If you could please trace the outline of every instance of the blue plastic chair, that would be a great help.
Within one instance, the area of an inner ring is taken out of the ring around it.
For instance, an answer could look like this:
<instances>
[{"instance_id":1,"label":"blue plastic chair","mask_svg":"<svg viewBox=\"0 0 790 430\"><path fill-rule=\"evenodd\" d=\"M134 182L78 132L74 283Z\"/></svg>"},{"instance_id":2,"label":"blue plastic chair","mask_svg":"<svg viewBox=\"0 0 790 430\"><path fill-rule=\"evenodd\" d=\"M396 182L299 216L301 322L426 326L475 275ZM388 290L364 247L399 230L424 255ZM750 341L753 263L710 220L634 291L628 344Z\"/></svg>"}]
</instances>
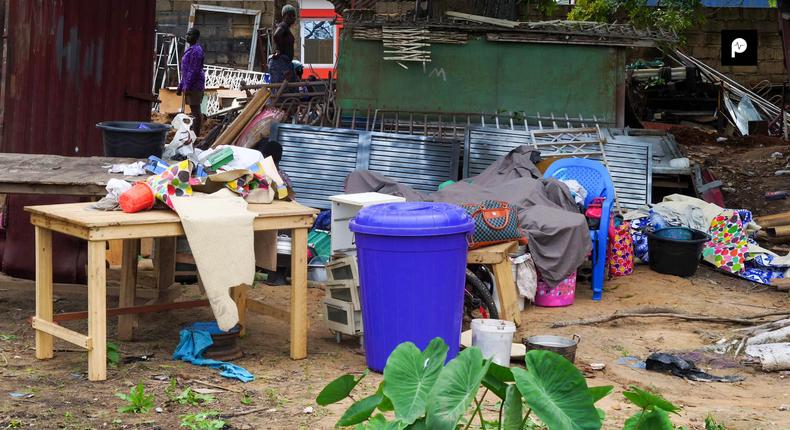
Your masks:
<instances>
[{"instance_id":1,"label":"blue plastic chair","mask_svg":"<svg viewBox=\"0 0 790 430\"><path fill-rule=\"evenodd\" d=\"M580 183L588 193L584 203L586 207L596 197L605 197L602 209L601 221L598 229L589 231L593 246L592 259L593 268L592 275L593 300L601 301L606 268L606 261L608 242L608 235L611 211L615 198L615 189L608 171L600 162L592 160L579 158L565 158L553 162L543 176L563 180L573 179Z\"/></svg>"}]
</instances>

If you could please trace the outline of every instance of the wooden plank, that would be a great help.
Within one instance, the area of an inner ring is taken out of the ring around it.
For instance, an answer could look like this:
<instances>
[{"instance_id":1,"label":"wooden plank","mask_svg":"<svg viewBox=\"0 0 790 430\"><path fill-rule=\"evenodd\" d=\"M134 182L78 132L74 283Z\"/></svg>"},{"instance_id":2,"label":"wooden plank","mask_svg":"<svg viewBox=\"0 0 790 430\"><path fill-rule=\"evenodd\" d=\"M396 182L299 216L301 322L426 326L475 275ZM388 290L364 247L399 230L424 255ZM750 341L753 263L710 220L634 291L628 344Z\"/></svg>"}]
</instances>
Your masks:
<instances>
[{"instance_id":1,"label":"wooden plank","mask_svg":"<svg viewBox=\"0 0 790 430\"><path fill-rule=\"evenodd\" d=\"M515 251L518 245L517 241L504 243L476 249L468 251L467 258L467 264L497 264L507 259L507 255Z\"/></svg>"},{"instance_id":2,"label":"wooden plank","mask_svg":"<svg viewBox=\"0 0 790 430\"><path fill-rule=\"evenodd\" d=\"M291 266L291 290L290 317L291 359L305 359L307 355L307 235L307 228L292 229Z\"/></svg>"},{"instance_id":3,"label":"wooden plank","mask_svg":"<svg viewBox=\"0 0 790 430\"><path fill-rule=\"evenodd\" d=\"M509 28L514 28L518 27L521 23L520 22L475 15L452 11L447 11L444 13L448 16L461 19L467 21L492 25Z\"/></svg>"},{"instance_id":4,"label":"wooden plank","mask_svg":"<svg viewBox=\"0 0 790 430\"><path fill-rule=\"evenodd\" d=\"M781 225L773 227L769 227L765 229L769 236L778 237L786 237L790 236L790 225Z\"/></svg>"},{"instance_id":5,"label":"wooden plank","mask_svg":"<svg viewBox=\"0 0 790 430\"><path fill-rule=\"evenodd\" d=\"M45 154L31 154L1 153L0 158L0 193L51 194L88 196L89 195L104 196L106 192L105 187L110 178L125 179L122 174L110 174L103 166L113 164L130 163L138 160L133 159L113 157L70 157Z\"/></svg>"},{"instance_id":6,"label":"wooden plank","mask_svg":"<svg viewBox=\"0 0 790 430\"><path fill-rule=\"evenodd\" d=\"M88 350L92 350L92 339L89 337L77 332L48 321L33 316L32 321L32 327L38 331L41 331L47 333L52 336L56 337Z\"/></svg>"},{"instance_id":7,"label":"wooden plank","mask_svg":"<svg viewBox=\"0 0 790 430\"><path fill-rule=\"evenodd\" d=\"M205 307L209 306L209 300L199 300L148 305L128 307L124 308L111 308L106 310L106 316L135 315L149 313L153 313L171 310L184 309L189 309L199 307ZM56 314L53 316L53 320L57 322L79 320L84 320L88 318L89 313L86 311L78 311Z\"/></svg>"},{"instance_id":8,"label":"wooden plank","mask_svg":"<svg viewBox=\"0 0 790 430\"><path fill-rule=\"evenodd\" d=\"M770 282L772 286L776 286L778 291L790 291L790 279L784 278L780 279L774 279Z\"/></svg>"},{"instance_id":9,"label":"wooden plank","mask_svg":"<svg viewBox=\"0 0 790 430\"><path fill-rule=\"evenodd\" d=\"M71 236L83 239L88 239L89 232L87 228L76 226L67 222L55 219L51 219L41 215L35 214L31 214L31 222L34 226L41 227L48 230L55 231Z\"/></svg>"},{"instance_id":10,"label":"wooden plank","mask_svg":"<svg viewBox=\"0 0 790 430\"><path fill-rule=\"evenodd\" d=\"M291 318L291 313L280 308L252 299L248 298L246 303L247 307L247 311L253 312L262 315L271 317L284 322L290 322Z\"/></svg>"},{"instance_id":11,"label":"wooden plank","mask_svg":"<svg viewBox=\"0 0 790 430\"><path fill-rule=\"evenodd\" d=\"M108 255L107 260L110 265L112 269L119 269L122 263L123 253L123 241L113 240L109 241L108 248Z\"/></svg>"},{"instance_id":12,"label":"wooden plank","mask_svg":"<svg viewBox=\"0 0 790 430\"><path fill-rule=\"evenodd\" d=\"M771 215L758 217L755 221L763 228L780 226L785 225L790 225L790 212L780 213Z\"/></svg>"},{"instance_id":13,"label":"wooden plank","mask_svg":"<svg viewBox=\"0 0 790 430\"><path fill-rule=\"evenodd\" d=\"M500 305L501 313L500 318L506 320L514 322L517 326L521 324L521 316L517 301L518 297L512 271L512 266L509 260L505 259L506 260L492 266Z\"/></svg>"},{"instance_id":14,"label":"wooden plank","mask_svg":"<svg viewBox=\"0 0 790 430\"><path fill-rule=\"evenodd\" d=\"M93 340L93 348L88 351L88 378L92 381L106 380L106 328L107 324L106 315L106 269L105 265L106 253L106 241L88 241L88 336Z\"/></svg>"},{"instance_id":15,"label":"wooden plank","mask_svg":"<svg viewBox=\"0 0 790 430\"><path fill-rule=\"evenodd\" d=\"M23 292L35 290L35 281L22 279L11 278L0 280L0 290L10 290ZM76 284L54 283L53 288L54 294L63 295L70 295L75 294L85 295L87 292L87 286L83 284ZM143 299L150 299L158 297L158 291L151 288L143 288L136 291L136 297ZM117 297L120 295L120 287L108 287L106 290L108 296Z\"/></svg>"},{"instance_id":16,"label":"wooden plank","mask_svg":"<svg viewBox=\"0 0 790 430\"><path fill-rule=\"evenodd\" d=\"M39 227L35 227L36 255L36 318L45 321L51 322L53 318L53 284L52 279L53 275L52 264L52 231ZM41 359L48 359L54 357L53 342L53 338L51 334L42 331L36 330L35 342L36 344L36 358Z\"/></svg>"},{"instance_id":17,"label":"wooden plank","mask_svg":"<svg viewBox=\"0 0 790 430\"><path fill-rule=\"evenodd\" d=\"M141 242L137 239L130 239L122 242L121 284L120 289L119 303L118 308L134 306L136 295L136 288L139 248ZM134 316L126 315L118 317L118 324L117 335L119 340L129 341L133 339L133 329L135 322Z\"/></svg>"}]
</instances>

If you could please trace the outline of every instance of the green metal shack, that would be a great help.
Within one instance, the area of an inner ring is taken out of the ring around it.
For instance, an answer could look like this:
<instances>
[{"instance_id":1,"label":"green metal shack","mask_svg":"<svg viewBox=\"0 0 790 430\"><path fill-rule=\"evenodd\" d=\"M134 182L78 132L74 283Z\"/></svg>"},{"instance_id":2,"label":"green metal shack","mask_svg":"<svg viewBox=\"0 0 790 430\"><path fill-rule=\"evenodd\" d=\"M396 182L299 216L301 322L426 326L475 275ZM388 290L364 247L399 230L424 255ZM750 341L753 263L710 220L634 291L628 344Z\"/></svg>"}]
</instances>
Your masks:
<instances>
[{"instance_id":1,"label":"green metal shack","mask_svg":"<svg viewBox=\"0 0 790 430\"><path fill-rule=\"evenodd\" d=\"M575 117L596 118L597 122L623 126L625 109L626 49L633 47L649 47L677 39L674 34L659 31L637 30L628 25L565 21L518 22L466 16L471 19L443 17L441 22L422 22L405 19L393 21L369 16L357 17L346 15L338 60L337 83L339 105L344 115L352 111L363 112L373 109L406 112L494 113L511 112Z\"/></svg>"}]
</instances>

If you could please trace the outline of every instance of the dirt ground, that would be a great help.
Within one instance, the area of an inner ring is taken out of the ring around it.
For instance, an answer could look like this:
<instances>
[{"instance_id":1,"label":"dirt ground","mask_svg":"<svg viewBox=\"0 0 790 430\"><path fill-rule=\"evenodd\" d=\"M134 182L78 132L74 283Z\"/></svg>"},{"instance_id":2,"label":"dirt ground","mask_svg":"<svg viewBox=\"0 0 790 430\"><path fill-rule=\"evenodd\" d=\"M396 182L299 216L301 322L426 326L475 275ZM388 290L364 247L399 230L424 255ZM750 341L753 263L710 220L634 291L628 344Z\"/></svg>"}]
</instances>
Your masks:
<instances>
[{"instance_id":1,"label":"dirt ground","mask_svg":"<svg viewBox=\"0 0 790 430\"><path fill-rule=\"evenodd\" d=\"M684 154L694 163L709 167L716 177L723 182L724 197L728 207L750 209L756 216L790 211L790 199L767 201L764 196L768 191L790 191L790 175L776 175L777 171L790 170L790 145L783 139L765 136L729 137L721 142L716 141L719 136L715 131L706 131L689 127L673 127L669 131L675 138Z\"/></svg>"},{"instance_id":2,"label":"dirt ground","mask_svg":"<svg viewBox=\"0 0 790 430\"><path fill-rule=\"evenodd\" d=\"M119 344L124 357L152 355L152 360L121 365L109 371L108 381L96 383L86 381L86 354L56 340L56 358L38 362L34 356L34 334L26 320L34 311L34 295L32 289L0 288L0 386L0 428L71 429L176 429L180 424L179 416L212 409L231 416L225 419L231 429L331 429L348 403L322 408L314 403L315 396L327 382L346 372L362 372L365 360L356 339L348 338L338 345L324 324L320 305L324 292L320 287L309 289L310 326L308 359L293 362L288 356L288 325L267 317L250 315L249 333L241 342L246 356L235 362L252 372L257 380L246 384L223 379L216 371L170 360L181 326L195 321L212 319L208 308L141 315L135 341ZM589 287L580 283L575 305L565 308L526 308L517 337L536 334L580 335L582 339L577 356L577 366L598 362L607 364L604 371L589 373L588 385L615 385L615 392L600 403L608 417L604 428L620 428L624 420L635 412L620 393L631 384L655 390L684 408L676 422L694 429L704 428L703 420L709 413L730 429L790 429L790 375L768 374L731 360L717 360L715 369L701 362L700 367L718 375L738 374L747 377L743 382L732 384L689 382L678 377L634 369L617 363L622 356L646 357L652 351L695 351L731 334L734 326L663 319L631 319L591 326L576 326L551 330L552 322L604 315L620 310L651 306L669 307L692 313L736 317L789 308L790 295L702 268L689 280L658 274L642 266L630 277L608 281L602 302L592 302ZM208 388L197 380L227 388L212 395L217 399L207 406L187 406L168 401L167 388L175 378L179 392L187 387ZM117 412L124 402L114 396L142 382L147 393L153 393L161 412L133 415ZM288 288L263 286L255 289L252 294L278 306L288 303ZM85 297L79 294L57 294L55 312L85 310ZM381 377L372 374L357 389L367 393L373 392ZM198 293L194 286L184 287L183 299L190 299ZM63 324L85 333L85 322ZM107 335L113 339L116 328L112 320ZM22 393L28 398L12 398L11 392ZM487 399L488 408L494 411L494 401Z\"/></svg>"}]
</instances>

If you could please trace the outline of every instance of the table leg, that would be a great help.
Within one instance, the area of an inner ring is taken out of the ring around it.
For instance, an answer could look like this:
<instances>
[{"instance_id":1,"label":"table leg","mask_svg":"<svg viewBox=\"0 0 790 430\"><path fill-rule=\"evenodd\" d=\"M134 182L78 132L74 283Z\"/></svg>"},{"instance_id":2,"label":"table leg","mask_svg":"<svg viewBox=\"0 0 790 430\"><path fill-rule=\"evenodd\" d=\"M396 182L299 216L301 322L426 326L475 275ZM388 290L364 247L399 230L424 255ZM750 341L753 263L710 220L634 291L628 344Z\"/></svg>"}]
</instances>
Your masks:
<instances>
[{"instance_id":1,"label":"table leg","mask_svg":"<svg viewBox=\"0 0 790 430\"><path fill-rule=\"evenodd\" d=\"M123 241L123 246L121 264L121 278L118 308L131 307L135 306L135 302L137 273L137 263L140 243L139 239L128 239ZM118 339L126 341L133 339L133 328L136 317L135 315L120 315L118 318Z\"/></svg>"},{"instance_id":2,"label":"table leg","mask_svg":"<svg viewBox=\"0 0 790 430\"><path fill-rule=\"evenodd\" d=\"M290 333L292 359L302 359L307 357L307 237L308 231L305 227L301 229L292 229L291 266Z\"/></svg>"},{"instance_id":3,"label":"table leg","mask_svg":"<svg viewBox=\"0 0 790 430\"><path fill-rule=\"evenodd\" d=\"M88 336L91 340L92 347L88 352L88 375L90 381L100 381L106 379L106 324L106 269L105 265L106 251L106 241L88 241Z\"/></svg>"},{"instance_id":4,"label":"table leg","mask_svg":"<svg viewBox=\"0 0 790 430\"><path fill-rule=\"evenodd\" d=\"M239 285L241 286L234 287L232 293L232 297L235 302L237 306L239 318L239 323L241 327L240 335L243 336L246 334L247 322L247 298L249 290L249 286L245 285Z\"/></svg>"},{"instance_id":5,"label":"table leg","mask_svg":"<svg viewBox=\"0 0 790 430\"><path fill-rule=\"evenodd\" d=\"M177 237L164 237L156 239L155 246L155 272L158 284L160 299L164 296L175 281L175 267L176 241Z\"/></svg>"},{"instance_id":6,"label":"table leg","mask_svg":"<svg viewBox=\"0 0 790 430\"><path fill-rule=\"evenodd\" d=\"M49 322L53 322L53 294L52 247L52 231L36 226L35 230L36 252L36 318ZM36 359L48 359L54 357L53 344L53 336L37 329L35 333Z\"/></svg>"}]
</instances>

